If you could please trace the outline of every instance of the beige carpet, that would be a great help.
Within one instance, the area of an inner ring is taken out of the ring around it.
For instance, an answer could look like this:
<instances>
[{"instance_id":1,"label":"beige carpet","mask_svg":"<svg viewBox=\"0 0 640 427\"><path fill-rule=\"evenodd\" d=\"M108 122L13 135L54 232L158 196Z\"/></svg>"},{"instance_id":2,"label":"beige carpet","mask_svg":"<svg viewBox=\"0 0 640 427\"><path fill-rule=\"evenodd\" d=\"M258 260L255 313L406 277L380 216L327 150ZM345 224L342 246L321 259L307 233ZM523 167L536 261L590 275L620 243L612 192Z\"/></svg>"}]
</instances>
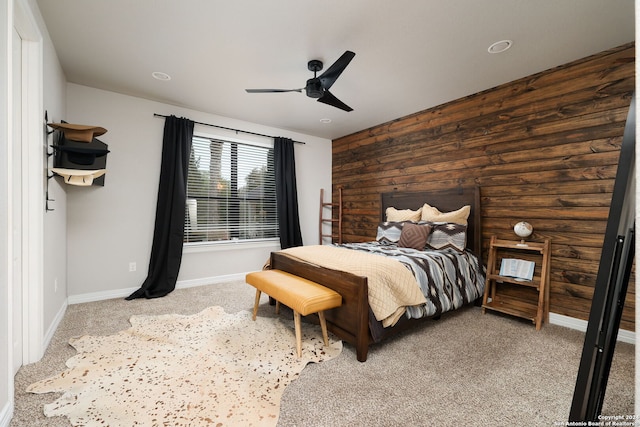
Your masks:
<instances>
[{"instance_id":1,"label":"beige carpet","mask_svg":"<svg viewBox=\"0 0 640 427\"><path fill-rule=\"evenodd\" d=\"M284 390L278 423L278 427L391 426L439 426L546 427L563 424L568 418L584 337L584 333L554 325L545 325L539 332L528 322L492 314L483 315L478 307L469 307L444 315L440 321L431 321L371 349L366 363L357 362L353 346L345 344L340 355L332 360L310 365ZM129 318L133 315L156 315L165 313L194 314L210 306L222 306L228 314L252 310L255 288L241 282L228 283L177 290L162 299L126 301L117 299L70 305L41 362L22 367L15 378L15 411L10 427L69 427L67 417L45 417L42 408L62 394L29 394L25 390L29 384L64 371L66 361L77 353L68 343L71 337L83 335L110 335L130 327ZM618 342L602 414L613 415L633 414L634 409L635 346ZM277 317L263 294L259 317ZM292 312L282 309L281 320L290 321Z\"/></svg>"},{"instance_id":2,"label":"beige carpet","mask_svg":"<svg viewBox=\"0 0 640 427\"><path fill-rule=\"evenodd\" d=\"M30 385L26 391L36 393L65 392L57 400L44 406L45 416L67 416L74 426L96 425L119 426L205 426L275 426L279 417L280 400L286 386L295 379L308 363L329 360L340 354L342 343L335 341L325 348L319 328L308 325L303 330L302 358L296 357L292 324L278 319L258 317L254 322L247 310L228 315L222 307L210 307L195 315L132 316L130 328L110 336L85 336L69 341L79 353L67 361L68 370Z\"/></svg>"}]
</instances>

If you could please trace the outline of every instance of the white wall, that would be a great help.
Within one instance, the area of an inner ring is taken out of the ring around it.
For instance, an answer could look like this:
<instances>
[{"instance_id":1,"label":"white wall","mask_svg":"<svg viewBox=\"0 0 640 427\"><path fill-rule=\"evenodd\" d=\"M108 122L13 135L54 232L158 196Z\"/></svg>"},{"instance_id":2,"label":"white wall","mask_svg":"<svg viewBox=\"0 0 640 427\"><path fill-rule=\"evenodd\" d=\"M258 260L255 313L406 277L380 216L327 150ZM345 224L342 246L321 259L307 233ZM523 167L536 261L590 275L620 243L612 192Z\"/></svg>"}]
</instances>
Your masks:
<instances>
[{"instance_id":1,"label":"white wall","mask_svg":"<svg viewBox=\"0 0 640 427\"><path fill-rule=\"evenodd\" d=\"M67 84L67 121L80 124L101 125L109 131L98 138L109 145L105 187L69 187L67 191L68 281L69 303L122 296L138 288L146 277L152 241L162 145L164 119L154 117L154 113L187 117L191 120L276 136L288 137L306 143L295 145L301 227L305 244L317 243L319 188L331 189L331 140L324 139L271 128L156 102L73 84ZM260 269L269 256L270 251L279 249L277 245L263 245L256 247L238 244L211 251L185 250L177 286L205 284L231 277L241 277L244 273ZM203 127L208 133L223 135L219 129ZM137 263L137 271L129 272L130 262Z\"/></svg>"},{"instance_id":2,"label":"white wall","mask_svg":"<svg viewBox=\"0 0 640 427\"><path fill-rule=\"evenodd\" d=\"M67 243L66 212L67 198L64 187L55 179L49 179L48 183L49 187L49 198L55 199L49 203L49 208L54 210L46 212L44 216L44 255L43 278L43 326L45 346L49 342L65 310L67 301ZM49 123L61 122L66 116L66 78L58 59L55 50L40 16L37 12L44 37L43 62L43 100L44 108L48 115ZM47 149L51 151L52 135L47 139ZM52 160L48 159L48 166L52 167Z\"/></svg>"}]
</instances>

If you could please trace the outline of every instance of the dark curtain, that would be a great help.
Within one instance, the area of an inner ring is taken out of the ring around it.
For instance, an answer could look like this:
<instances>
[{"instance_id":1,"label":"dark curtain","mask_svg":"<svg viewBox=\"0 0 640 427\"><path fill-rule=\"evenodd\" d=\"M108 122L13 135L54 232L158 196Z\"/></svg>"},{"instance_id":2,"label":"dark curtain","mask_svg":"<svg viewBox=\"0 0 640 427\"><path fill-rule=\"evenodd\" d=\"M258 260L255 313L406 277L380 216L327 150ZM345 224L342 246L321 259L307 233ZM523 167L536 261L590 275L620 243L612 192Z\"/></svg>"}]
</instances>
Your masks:
<instances>
[{"instance_id":1,"label":"dark curtain","mask_svg":"<svg viewBox=\"0 0 640 427\"><path fill-rule=\"evenodd\" d=\"M194 126L194 122L184 118L169 116L165 120L161 166L154 233L149 266L147 277L139 289L125 299L130 300L137 298L153 298L162 297L174 290L181 262L183 245L187 179L188 175L188 165Z\"/></svg>"},{"instance_id":2,"label":"dark curtain","mask_svg":"<svg viewBox=\"0 0 640 427\"><path fill-rule=\"evenodd\" d=\"M299 220L296 179L294 151L294 142L290 139L278 137L274 139L274 160L276 187L276 192L277 212L281 249L303 245Z\"/></svg>"}]
</instances>

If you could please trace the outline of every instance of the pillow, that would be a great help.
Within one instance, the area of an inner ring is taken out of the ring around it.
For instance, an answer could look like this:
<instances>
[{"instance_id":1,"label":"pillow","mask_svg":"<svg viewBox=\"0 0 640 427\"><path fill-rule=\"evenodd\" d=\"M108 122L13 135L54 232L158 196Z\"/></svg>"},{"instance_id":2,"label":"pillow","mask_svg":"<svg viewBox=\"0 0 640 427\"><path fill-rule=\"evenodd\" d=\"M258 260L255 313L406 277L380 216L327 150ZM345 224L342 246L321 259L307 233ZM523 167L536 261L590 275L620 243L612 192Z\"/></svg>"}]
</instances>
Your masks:
<instances>
[{"instance_id":1,"label":"pillow","mask_svg":"<svg viewBox=\"0 0 640 427\"><path fill-rule=\"evenodd\" d=\"M442 213L436 208L425 203L421 210L421 220L424 221L437 222L454 223L464 225L468 225L467 221L470 213L470 205L466 205L455 211Z\"/></svg>"},{"instance_id":2,"label":"pillow","mask_svg":"<svg viewBox=\"0 0 640 427\"><path fill-rule=\"evenodd\" d=\"M453 223L441 223L439 224L433 223L430 224L432 229L427 241L426 246L428 248L438 250L452 249L461 252L465 251L466 243L466 236L467 226Z\"/></svg>"},{"instance_id":3,"label":"pillow","mask_svg":"<svg viewBox=\"0 0 640 427\"><path fill-rule=\"evenodd\" d=\"M398 242L398 247L409 248L424 251L431 230L431 226L426 224L420 224L406 223L402 229L399 241Z\"/></svg>"},{"instance_id":4,"label":"pillow","mask_svg":"<svg viewBox=\"0 0 640 427\"><path fill-rule=\"evenodd\" d=\"M401 221L419 221L421 217L421 209L415 210L406 209L404 210L399 210L393 207L386 208L386 219L388 222L392 221L396 222Z\"/></svg>"},{"instance_id":5,"label":"pillow","mask_svg":"<svg viewBox=\"0 0 640 427\"><path fill-rule=\"evenodd\" d=\"M385 244L397 244L400 238L402 230L404 225L407 221L401 222L383 222L378 225L376 240L380 243Z\"/></svg>"}]
</instances>

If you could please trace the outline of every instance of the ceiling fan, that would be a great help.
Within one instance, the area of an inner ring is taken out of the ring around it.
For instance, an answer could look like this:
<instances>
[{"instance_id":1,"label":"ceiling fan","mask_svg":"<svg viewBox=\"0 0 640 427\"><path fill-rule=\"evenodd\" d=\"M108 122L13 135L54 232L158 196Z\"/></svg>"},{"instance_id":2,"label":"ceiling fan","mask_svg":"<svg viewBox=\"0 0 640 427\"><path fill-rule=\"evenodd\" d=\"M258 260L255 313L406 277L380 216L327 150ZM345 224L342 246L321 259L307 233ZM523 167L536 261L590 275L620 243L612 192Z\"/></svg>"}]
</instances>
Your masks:
<instances>
[{"instance_id":1,"label":"ceiling fan","mask_svg":"<svg viewBox=\"0 0 640 427\"><path fill-rule=\"evenodd\" d=\"M308 63L308 69L314 72L314 77L308 80L305 87L297 89L244 89L249 93L269 93L292 92L300 92L304 89L308 97L315 98L320 102L330 105L348 112L354 110L341 101L328 91L356 54L350 51L347 51L324 72L318 77L317 72L321 71L323 67L322 61L318 60L310 60Z\"/></svg>"}]
</instances>

